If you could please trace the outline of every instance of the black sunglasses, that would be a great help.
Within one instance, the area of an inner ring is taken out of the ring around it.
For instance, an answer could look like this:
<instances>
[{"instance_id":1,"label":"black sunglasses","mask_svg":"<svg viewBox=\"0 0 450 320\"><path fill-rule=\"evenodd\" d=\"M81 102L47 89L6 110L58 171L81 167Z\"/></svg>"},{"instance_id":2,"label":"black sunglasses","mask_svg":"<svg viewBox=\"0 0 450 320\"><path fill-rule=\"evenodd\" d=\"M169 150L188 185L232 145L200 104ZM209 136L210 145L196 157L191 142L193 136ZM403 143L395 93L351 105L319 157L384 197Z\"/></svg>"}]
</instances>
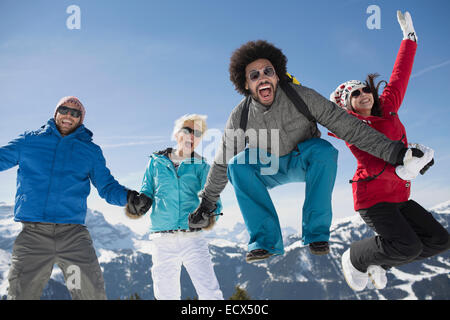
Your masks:
<instances>
[{"instance_id":1,"label":"black sunglasses","mask_svg":"<svg viewBox=\"0 0 450 320\"><path fill-rule=\"evenodd\" d=\"M256 70L253 70L249 72L249 79L254 82L258 80L260 76L260 71ZM269 76L267 77L272 77L275 75L275 71L273 67L269 66L266 66L263 70L264 75Z\"/></svg>"},{"instance_id":2,"label":"black sunglasses","mask_svg":"<svg viewBox=\"0 0 450 320\"><path fill-rule=\"evenodd\" d=\"M202 136L202 132L199 130L195 130L189 127L184 127L180 130L187 134L191 134L193 133L195 137L200 137Z\"/></svg>"},{"instance_id":3,"label":"black sunglasses","mask_svg":"<svg viewBox=\"0 0 450 320\"><path fill-rule=\"evenodd\" d=\"M363 87L360 91L359 89L354 91L351 93L351 97L357 97L361 95L361 90L365 93L370 93L372 92L370 88L371 87L365 86L367 87Z\"/></svg>"},{"instance_id":4,"label":"black sunglasses","mask_svg":"<svg viewBox=\"0 0 450 320\"><path fill-rule=\"evenodd\" d=\"M67 115L70 111L70 115L75 118L77 118L81 117L82 112L79 110L75 109L65 106L60 106L59 108L58 106L57 112L63 115Z\"/></svg>"}]
</instances>

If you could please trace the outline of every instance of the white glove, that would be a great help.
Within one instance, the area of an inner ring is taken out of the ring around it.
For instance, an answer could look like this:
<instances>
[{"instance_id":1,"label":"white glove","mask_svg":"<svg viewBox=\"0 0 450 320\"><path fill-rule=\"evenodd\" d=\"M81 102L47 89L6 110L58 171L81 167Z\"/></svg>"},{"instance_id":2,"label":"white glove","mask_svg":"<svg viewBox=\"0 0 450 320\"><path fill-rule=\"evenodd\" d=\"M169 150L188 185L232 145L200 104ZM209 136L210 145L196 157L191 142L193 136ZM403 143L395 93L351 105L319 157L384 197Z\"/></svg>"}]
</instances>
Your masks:
<instances>
[{"instance_id":1,"label":"white glove","mask_svg":"<svg viewBox=\"0 0 450 320\"><path fill-rule=\"evenodd\" d=\"M434 150L419 144L409 144L408 149L403 160L403 165L397 166L395 170L396 174L403 180L411 180L417 177L421 170L433 159L434 155ZM425 154L419 158L412 155L412 147L420 150Z\"/></svg>"},{"instance_id":2,"label":"white glove","mask_svg":"<svg viewBox=\"0 0 450 320\"><path fill-rule=\"evenodd\" d=\"M400 12L402 11L397 11L397 18L403 33L403 40L408 39L414 41L418 44L418 39L415 32L412 20L410 13L406 11L404 15Z\"/></svg>"}]
</instances>

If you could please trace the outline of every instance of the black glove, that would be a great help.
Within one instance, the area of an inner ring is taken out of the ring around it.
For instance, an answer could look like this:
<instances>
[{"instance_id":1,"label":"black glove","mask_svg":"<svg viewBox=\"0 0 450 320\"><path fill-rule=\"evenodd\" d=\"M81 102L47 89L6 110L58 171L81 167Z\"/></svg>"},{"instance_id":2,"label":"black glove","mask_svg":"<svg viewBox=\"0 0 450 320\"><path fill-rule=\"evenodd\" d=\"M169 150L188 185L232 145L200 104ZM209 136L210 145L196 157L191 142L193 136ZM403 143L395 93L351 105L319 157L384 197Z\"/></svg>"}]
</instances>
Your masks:
<instances>
[{"instance_id":1,"label":"black glove","mask_svg":"<svg viewBox=\"0 0 450 320\"><path fill-rule=\"evenodd\" d=\"M136 190L129 190L127 194L127 203L125 211L127 216L133 219L138 218L146 213L150 208L152 204L152 199L148 197L143 193L139 194Z\"/></svg>"},{"instance_id":2,"label":"black glove","mask_svg":"<svg viewBox=\"0 0 450 320\"><path fill-rule=\"evenodd\" d=\"M403 165L404 163L404 158L406 153L409 148L404 147L399 153L397 156L396 162L395 165ZM419 149L415 148L411 148L413 158L414 157L420 158L425 154Z\"/></svg>"},{"instance_id":3,"label":"black glove","mask_svg":"<svg viewBox=\"0 0 450 320\"><path fill-rule=\"evenodd\" d=\"M423 175L424 175L427 170L432 166L434 165L434 157L425 167L420 170L420 174Z\"/></svg>"},{"instance_id":4,"label":"black glove","mask_svg":"<svg viewBox=\"0 0 450 320\"><path fill-rule=\"evenodd\" d=\"M210 227L211 224L214 224L216 214L215 216L214 212L217 208L216 204L211 202L205 198L202 198L201 202L197 209L192 213L190 213L188 218L189 228L192 230L196 230Z\"/></svg>"}]
</instances>

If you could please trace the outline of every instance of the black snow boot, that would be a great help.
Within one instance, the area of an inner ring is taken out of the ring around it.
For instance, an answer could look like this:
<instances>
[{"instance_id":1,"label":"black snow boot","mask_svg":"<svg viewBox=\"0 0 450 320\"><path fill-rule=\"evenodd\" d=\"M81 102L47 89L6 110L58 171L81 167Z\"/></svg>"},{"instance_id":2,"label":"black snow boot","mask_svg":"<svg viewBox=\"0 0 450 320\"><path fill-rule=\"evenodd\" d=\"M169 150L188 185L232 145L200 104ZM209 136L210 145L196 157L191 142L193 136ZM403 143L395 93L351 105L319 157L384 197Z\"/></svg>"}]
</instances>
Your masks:
<instances>
[{"instance_id":1,"label":"black snow boot","mask_svg":"<svg viewBox=\"0 0 450 320\"><path fill-rule=\"evenodd\" d=\"M317 255L324 255L329 253L330 251L328 242L324 241L320 241L318 242L313 242L309 244L309 248L312 254Z\"/></svg>"},{"instance_id":2,"label":"black snow boot","mask_svg":"<svg viewBox=\"0 0 450 320\"><path fill-rule=\"evenodd\" d=\"M265 259L273 255L266 250L264 249L257 249L250 251L246 256L246 260L247 262L251 262Z\"/></svg>"}]
</instances>

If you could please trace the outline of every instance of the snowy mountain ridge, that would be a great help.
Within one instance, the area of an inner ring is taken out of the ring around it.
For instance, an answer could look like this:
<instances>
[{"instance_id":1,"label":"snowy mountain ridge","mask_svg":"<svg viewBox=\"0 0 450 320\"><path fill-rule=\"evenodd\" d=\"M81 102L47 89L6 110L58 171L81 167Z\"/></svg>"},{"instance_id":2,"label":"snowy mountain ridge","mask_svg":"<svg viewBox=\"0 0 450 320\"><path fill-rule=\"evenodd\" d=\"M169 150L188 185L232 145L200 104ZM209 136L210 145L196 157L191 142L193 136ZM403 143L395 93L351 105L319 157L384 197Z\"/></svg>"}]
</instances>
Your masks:
<instances>
[{"instance_id":1,"label":"snowy mountain ridge","mask_svg":"<svg viewBox=\"0 0 450 320\"><path fill-rule=\"evenodd\" d=\"M388 274L388 287L383 290L367 289L358 293L353 292L346 284L340 269L340 258L351 242L374 234L356 214L336 221L331 227L330 254L326 256L314 256L310 254L308 247L303 245L300 236L292 229L284 229L285 255L276 256L261 262L249 264L244 261L247 248L248 234L243 224L236 224L232 230L218 228L204 234L210 240L210 248L216 273L222 290L226 299L233 293L236 285L244 287L253 299L450 299L450 254L447 252L439 256L393 269ZM86 222L94 243L104 275L107 294L109 299L125 298L137 292L143 299L153 299L153 288L150 270L152 264L150 240L147 235L138 235L125 225L110 225L100 212L88 210ZM21 229L21 224L13 221L12 206L0 205L0 297L6 295L8 283L7 274L9 269L13 242ZM70 297L64 285L64 280L59 268L55 267L50 281L43 294L43 299L66 299ZM433 207L435 217L448 229L450 218L450 201ZM182 286L182 298L195 297L195 291L184 269L181 276Z\"/></svg>"}]
</instances>

